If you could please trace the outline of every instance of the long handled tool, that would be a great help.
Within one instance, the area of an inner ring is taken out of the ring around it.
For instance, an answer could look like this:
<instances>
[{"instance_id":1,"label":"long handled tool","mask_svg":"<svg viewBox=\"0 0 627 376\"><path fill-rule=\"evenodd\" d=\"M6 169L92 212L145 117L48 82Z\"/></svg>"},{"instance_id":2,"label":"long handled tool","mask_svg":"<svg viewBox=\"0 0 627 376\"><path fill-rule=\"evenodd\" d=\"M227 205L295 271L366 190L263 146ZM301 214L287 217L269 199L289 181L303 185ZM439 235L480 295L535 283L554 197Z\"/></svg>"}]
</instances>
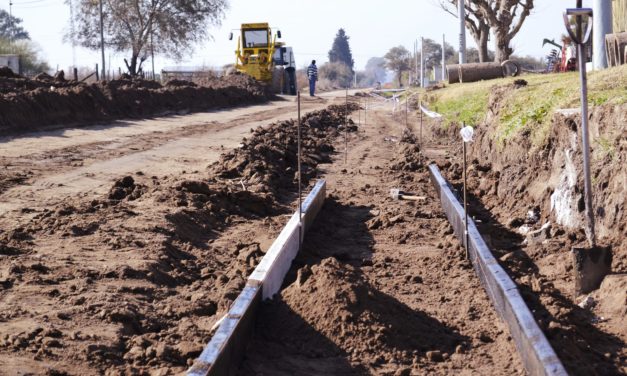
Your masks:
<instances>
[{"instance_id":1,"label":"long handled tool","mask_svg":"<svg viewBox=\"0 0 627 376\"><path fill-rule=\"evenodd\" d=\"M391 189L390 192L390 196L395 200L401 200L422 201L426 201L427 198L424 196L418 196L414 195L404 192L399 189Z\"/></svg>"},{"instance_id":2,"label":"long handled tool","mask_svg":"<svg viewBox=\"0 0 627 376\"><path fill-rule=\"evenodd\" d=\"M572 254L575 267L575 296L598 288L605 276L611 272L612 252L611 247L598 247L596 243L595 224L590 166L590 147L588 121L587 77L586 66L586 51L585 46L589 40L592 33L592 8L582 8L582 0L577 0L577 8L567 9L563 16L566 29L573 42L577 44L578 65L581 83L581 131L583 162L585 214L586 219L585 230L589 248L573 247ZM583 17L587 17L588 26L584 35L583 31ZM570 17L575 17L575 31L571 29Z\"/></svg>"}]
</instances>

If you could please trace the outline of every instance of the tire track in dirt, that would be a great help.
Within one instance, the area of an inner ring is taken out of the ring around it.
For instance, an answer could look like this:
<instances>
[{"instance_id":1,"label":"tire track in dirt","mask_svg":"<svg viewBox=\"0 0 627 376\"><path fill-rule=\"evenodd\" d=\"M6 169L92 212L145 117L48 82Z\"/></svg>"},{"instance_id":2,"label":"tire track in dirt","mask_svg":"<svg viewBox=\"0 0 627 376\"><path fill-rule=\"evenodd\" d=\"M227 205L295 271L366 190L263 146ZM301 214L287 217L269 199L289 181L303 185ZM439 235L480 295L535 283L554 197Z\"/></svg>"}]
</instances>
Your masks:
<instances>
[{"instance_id":1,"label":"tire track in dirt","mask_svg":"<svg viewBox=\"0 0 627 376\"><path fill-rule=\"evenodd\" d=\"M288 119L295 116L294 103L289 101L222 111L131 122L120 127L115 123L110 126L82 129L66 132L47 132L6 140L5 146L0 153L0 166L6 173L0 194L0 219L9 215L21 216L23 208L31 209L43 206L52 206L69 196L80 195L86 198L95 198L107 192L111 181L125 175L141 172L149 176L161 176L203 170L205 166L215 161L223 151L236 147L242 138L253 128ZM325 107L333 97L304 103L303 111L311 111ZM70 142L79 144L56 149L54 145L64 146ZM74 142L66 137L78 138Z\"/></svg>"}]
</instances>

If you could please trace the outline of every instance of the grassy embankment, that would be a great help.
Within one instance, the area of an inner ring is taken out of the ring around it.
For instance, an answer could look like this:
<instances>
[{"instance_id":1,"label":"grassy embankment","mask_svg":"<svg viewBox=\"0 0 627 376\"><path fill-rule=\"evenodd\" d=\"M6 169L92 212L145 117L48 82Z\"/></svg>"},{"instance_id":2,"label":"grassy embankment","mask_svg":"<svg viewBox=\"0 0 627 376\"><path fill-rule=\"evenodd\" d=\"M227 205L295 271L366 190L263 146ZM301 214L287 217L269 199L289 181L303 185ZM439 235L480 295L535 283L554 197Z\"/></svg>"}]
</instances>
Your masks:
<instances>
[{"instance_id":1,"label":"grassy embankment","mask_svg":"<svg viewBox=\"0 0 627 376\"><path fill-rule=\"evenodd\" d=\"M467 124L476 124L482 122L486 114L490 94L496 87L510 85L517 79L525 79L529 84L519 89L503 91L502 106L496 131L496 137L500 144L522 131L528 132L535 146L544 145L548 138L552 116L556 109L575 108L580 107L580 88L579 73L573 73L524 75L516 78L508 78L464 84L447 85L446 88L426 93L425 98L429 105L430 109L442 114L444 118L443 126L458 125L463 121ZM627 103L627 64L620 67L589 73L588 78L589 106L616 105ZM597 140L601 143L611 140Z\"/></svg>"}]
</instances>

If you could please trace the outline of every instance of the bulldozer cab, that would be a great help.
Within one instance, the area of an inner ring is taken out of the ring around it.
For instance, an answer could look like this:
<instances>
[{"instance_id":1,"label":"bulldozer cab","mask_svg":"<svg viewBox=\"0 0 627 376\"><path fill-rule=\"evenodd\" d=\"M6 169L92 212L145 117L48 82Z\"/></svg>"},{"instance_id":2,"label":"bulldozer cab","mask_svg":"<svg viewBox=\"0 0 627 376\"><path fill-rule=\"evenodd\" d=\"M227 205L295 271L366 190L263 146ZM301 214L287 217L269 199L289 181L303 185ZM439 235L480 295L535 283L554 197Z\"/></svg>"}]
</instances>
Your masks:
<instances>
[{"instance_id":1,"label":"bulldozer cab","mask_svg":"<svg viewBox=\"0 0 627 376\"><path fill-rule=\"evenodd\" d=\"M267 26L265 28L253 29L248 29L242 28L242 43L245 49L266 48L270 45L271 31Z\"/></svg>"},{"instance_id":2,"label":"bulldozer cab","mask_svg":"<svg viewBox=\"0 0 627 376\"><path fill-rule=\"evenodd\" d=\"M281 38L280 30L274 35L268 23L247 23L241 25L240 34L237 47L235 69L260 81L265 82L274 87L276 92L296 94L296 66L293 52L291 47L286 47L285 43L277 42L277 38Z\"/></svg>"},{"instance_id":3,"label":"bulldozer cab","mask_svg":"<svg viewBox=\"0 0 627 376\"><path fill-rule=\"evenodd\" d=\"M273 38L272 31L268 23L250 23L241 25L241 33L238 45L236 67L238 71L245 73L261 81L268 82L272 81L273 57L275 53L276 43L276 37Z\"/></svg>"}]
</instances>

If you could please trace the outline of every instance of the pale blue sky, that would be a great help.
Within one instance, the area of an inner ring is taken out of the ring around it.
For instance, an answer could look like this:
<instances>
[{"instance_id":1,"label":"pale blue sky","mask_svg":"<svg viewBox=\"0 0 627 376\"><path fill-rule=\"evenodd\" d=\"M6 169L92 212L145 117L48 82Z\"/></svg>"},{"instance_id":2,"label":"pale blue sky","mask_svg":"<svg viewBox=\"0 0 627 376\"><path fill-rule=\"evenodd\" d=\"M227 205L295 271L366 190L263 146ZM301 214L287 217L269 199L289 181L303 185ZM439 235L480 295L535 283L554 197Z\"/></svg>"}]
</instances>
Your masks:
<instances>
[{"instance_id":1,"label":"pale blue sky","mask_svg":"<svg viewBox=\"0 0 627 376\"><path fill-rule=\"evenodd\" d=\"M415 39L422 36L440 41L445 33L447 41L457 43L457 20L439 8L436 0L385 0L319 0L313 1L291 0L230 0L230 6L220 27L212 27L209 32L215 39L198 46L193 54L178 64L164 57L156 57L157 71L162 67L175 65L192 66L204 65L221 66L234 61L235 41L228 41L229 31L246 22L268 22L282 31L284 41L294 48L298 66L306 65L311 59L317 59L321 63L327 60L327 54L337 30L341 27L347 31L357 68L362 69L370 57L381 56L392 46L403 45L411 51ZM52 67L68 68L73 62L72 47L62 41L64 31L69 28L69 9L63 0L13 0L13 14L23 19L23 25L29 32ZM518 55L544 56L549 50L541 46L543 38L558 38L564 30L561 15L565 8L575 6L575 0L536 0L535 8L513 43ZM77 66L92 66L100 60L98 52L76 48ZM111 53L111 68L123 67L123 55L107 51L107 56ZM0 0L0 5L8 10L9 0ZM467 46L474 46L474 40L467 34ZM583 5L591 6L591 0L586 0Z\"/></svg>"}]
</instances>

